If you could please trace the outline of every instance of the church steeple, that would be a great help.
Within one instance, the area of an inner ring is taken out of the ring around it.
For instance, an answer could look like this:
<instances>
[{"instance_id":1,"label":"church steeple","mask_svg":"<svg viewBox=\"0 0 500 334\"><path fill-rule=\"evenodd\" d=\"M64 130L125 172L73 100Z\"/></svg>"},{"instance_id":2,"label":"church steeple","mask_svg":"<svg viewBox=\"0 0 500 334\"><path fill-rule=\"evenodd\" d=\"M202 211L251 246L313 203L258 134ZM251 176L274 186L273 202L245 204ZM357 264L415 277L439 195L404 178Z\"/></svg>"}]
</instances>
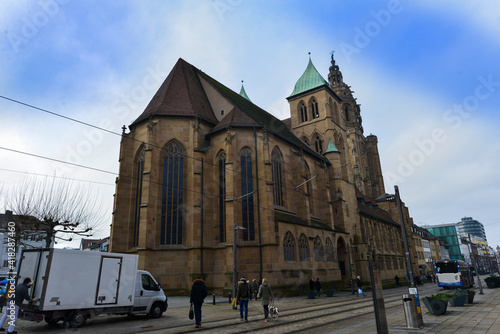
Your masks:
<instances>
[{"instance_id":1,"label":"church steeple","mask_svg":"<svg viewBox=\"0 0 500 334\"><path fill-rule=\"evenodd\" d=\"M328 79L332 88L339 87L343 85L345 85L343 81L343 77L338 65L336 65L334 58L334 51L332 51L331 56L331 65L329 69L329 72Z\"/></svg>"},{"instance_id":2,"label":"church steeple","mask_svg":"<svg viewBox=\"0 0 500 334\"><path fill-rule=\"evenodd\" d=\"M246 93L246 92L243 85L243 79L242 82L241 80L242 84L239 94L240 95L247 99L247 100L251 101L247 94Z\"/></svg>"},{"instance_id":3,"label":"church steeple","mask_svg":"<svg viewBox=\"0 0 500 334\"><path fill-rule=\"evenodd\" d=\"M309 55L309 61L308 65L306 69L302 75L295 84L294 89L290 96L286 98L288 99L297 95L313 89L319 87L326 85L328 88L328 82L322 77L313 64L311 59Z\"/></svg>"}]
</instances>

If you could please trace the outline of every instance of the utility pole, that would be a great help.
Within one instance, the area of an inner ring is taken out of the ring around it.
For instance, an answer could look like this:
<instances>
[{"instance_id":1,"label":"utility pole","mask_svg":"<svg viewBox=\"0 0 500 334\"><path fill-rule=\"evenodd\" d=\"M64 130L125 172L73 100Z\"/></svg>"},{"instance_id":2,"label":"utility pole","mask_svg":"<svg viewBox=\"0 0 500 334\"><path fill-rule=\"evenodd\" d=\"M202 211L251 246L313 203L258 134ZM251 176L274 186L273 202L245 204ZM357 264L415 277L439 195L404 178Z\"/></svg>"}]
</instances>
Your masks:
<instances>
[{"instance_id":1,"label":"utility pole","mask_svg":"<svg viewBox=\"0 0 500 334\"><path fill-rule=\"evenodd\" d=\"M480 294L484 294L483 293L482 285L478 270L477 263L475 259L475 256L472 249L471 242L471 237L469 233L468 235L468 241L469 248L471 255L471 259L473 260L473 264L476 271L476 275L477 277Z\"/></svg>"}]
</instances>

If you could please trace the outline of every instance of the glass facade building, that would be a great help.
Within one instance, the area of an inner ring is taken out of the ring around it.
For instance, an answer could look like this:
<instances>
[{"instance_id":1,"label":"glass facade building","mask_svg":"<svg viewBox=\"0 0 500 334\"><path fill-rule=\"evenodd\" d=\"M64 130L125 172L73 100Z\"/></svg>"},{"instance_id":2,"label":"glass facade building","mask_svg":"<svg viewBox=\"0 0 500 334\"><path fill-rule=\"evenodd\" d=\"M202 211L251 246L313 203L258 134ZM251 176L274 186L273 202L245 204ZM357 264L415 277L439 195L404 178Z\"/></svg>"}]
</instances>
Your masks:
<instances>
[{"instance_id":1,"label":"glass facade building","mask_svg":"<svg viewBox=\"0 0 500 334\"><path fill-rule=\"evenodd\" d=\"M461 243L458 235L457 230L456 224L445 224L441 225L427 226L425 228L433 234L434 236L443 241L445 246L449 253L450 259L461 260L465 260L460 248Z\"/></svg>"},{"instance_id":2,"label":"glass facade building","mask_svg":"<svg viewBox=\"0 0 500 334\"><path fill-rule=\"evenodd\" d=\"M487 241L486 236L485 230L483 224L475 220L471 217L463 217L461 221L456 224L457 226L458 234L467 238L470 233L471 239L473 236L480 239L483 241Z\"/></svg>"}]
</instances>

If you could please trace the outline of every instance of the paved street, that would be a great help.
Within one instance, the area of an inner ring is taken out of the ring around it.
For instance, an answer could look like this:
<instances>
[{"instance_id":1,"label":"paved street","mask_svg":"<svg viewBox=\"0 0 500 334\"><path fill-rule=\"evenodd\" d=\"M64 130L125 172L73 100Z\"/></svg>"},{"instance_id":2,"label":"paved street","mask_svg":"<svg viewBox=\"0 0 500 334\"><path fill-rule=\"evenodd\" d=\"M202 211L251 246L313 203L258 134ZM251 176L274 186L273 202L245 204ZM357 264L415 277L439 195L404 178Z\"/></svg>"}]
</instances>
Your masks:
<instances>
[{"instance_id":1,"label":"paved street","mask_svg":"<svg viewBox=\"0 0 500 334\"><path fill-rule=\"evenodd\" d=\"M243 332L262 333L308 333L303 328L303 321L294 322L306 312L313 313L312 309L340 309L342 305L364 304L370 306L372 293L368 292L366 298L356 297L345 291L336 293L332 298L322 297L315 299L308 299L304 296L296 297L278 298L276 304L280 310L280 321L264 323L261 301L250 301L249 323L239 322L239 311L232 310L226 298L216 297L216 305L212 305L212 296L208 297L203 308L203 321L200 329L194 329L194 321L188 319L189 297L169 297L169 310L159 319L149 319L144 316L129 317L125 316L100 316L94 319L89 319L86 325L80 329L63 328L62 324L52 328L44 323L33 323L19 320L16 330L20 333L39 333L43 334L64 333L76 333L80 334L93 333L106 334L129 333L188 333L198 331L208 333L239 333ZM422 329L414 330L407 329L402 303L398 302L400 296L408 291L406 287L383 291L386 302L386 310L389 333L439 333L443 334L454 333L485 333L496 334L500 333L500 289L488 289L484 283L483 288L484 294L479 294L477 287L474 302L463 307L453 307L449 305L445 315L435 316L428 313L422 304L423 318L425 325ZM377 333L373 310L367 315L361 315L361 305L349 312L348 318L325 327L317 327L310 333L328 333L359 334ZM419 288L420 297L442 291L434 284L426 284ZM311 327L321 325L321 320L311 320ZM390 307L389 299L392 299L395 306Z\"/></svg>"}]
</instances>

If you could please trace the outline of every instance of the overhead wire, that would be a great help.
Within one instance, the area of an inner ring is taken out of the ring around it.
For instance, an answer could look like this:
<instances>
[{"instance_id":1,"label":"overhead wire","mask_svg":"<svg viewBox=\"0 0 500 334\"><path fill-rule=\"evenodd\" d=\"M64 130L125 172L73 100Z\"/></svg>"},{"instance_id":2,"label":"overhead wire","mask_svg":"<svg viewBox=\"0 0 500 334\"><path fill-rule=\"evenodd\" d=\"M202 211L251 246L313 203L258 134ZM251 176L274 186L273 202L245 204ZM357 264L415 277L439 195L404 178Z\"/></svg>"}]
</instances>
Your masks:
<instances>
[{"instance_id":1,"label":"overhead wire","mask_svg":"<svg viewBox=\"0 0 500 334\"><path fill-rule=\"evenodd\" d=\"M57 113L40 107L1 95L0 97L8 101L15 103L47 113L54 116L58 117L84 125L115 135L120 136L126 139L135 141L141 144L146 145L160 149L164 148L152 143L147 143L141 140L135 139L113 131L99 127L89 123L85 122L66 116ZM125 177L117 173L104 170L97 168L91 167L56 159L30 153L2 147L0 148L8 151L53 161L60 163L72 165L76 167L88 169L113 175L121 177ZM186 153L182 153L182 156L200 162L202 159L190 156ZM327 203L329 202L320 197L318 197L308 194L310 198ZM284 182L285 189L297 191L293 185L288 186L288 182ZM268 180L256 176L252 177L258 181L268 182ZM231 169L227 169L236 174L241 174L241 171ZM218 194L204 194L205 196L214 197L218 196ZM131 176L126 177L136 181L138 177ZM198 191L183 188L186 190L194 193L198 193ZM164 185L159 182L150 181L150 183L161 185ZM215 167L218 165L210 162L204 162ZM351 212L355 213L356 211L348 209ZM255 207L258 204L254 204Z\"/></svg>"}]
</instances>

